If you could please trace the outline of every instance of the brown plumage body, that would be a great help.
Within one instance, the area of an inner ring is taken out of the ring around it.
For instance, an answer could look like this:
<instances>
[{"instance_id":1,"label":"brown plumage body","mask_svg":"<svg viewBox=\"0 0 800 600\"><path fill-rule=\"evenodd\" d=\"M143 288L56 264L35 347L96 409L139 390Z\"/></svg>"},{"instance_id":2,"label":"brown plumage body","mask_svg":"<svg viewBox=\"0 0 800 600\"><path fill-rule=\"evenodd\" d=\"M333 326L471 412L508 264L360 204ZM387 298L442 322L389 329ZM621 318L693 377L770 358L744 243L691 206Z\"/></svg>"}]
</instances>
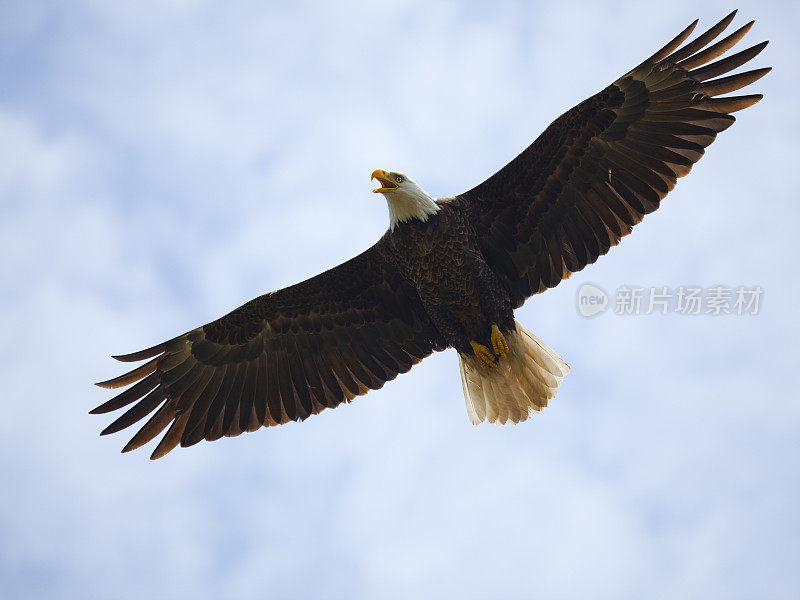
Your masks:
<instances>
[{"instance_id":1,"label":"brown plumage body","mask_svg":"<svg viewBox=\"0 0 800 600\"><path fill-rule=\"evenodd\" d=\"M392 232L387 232L375 249L385 254L385 260L392 262L400 274L416 291L427 315L446 345L465 353L471 353L470 341L474 340L489 346L491 324L498 324L503 333L514 329L513 309L508 293L484 257L469 211L456 199L438 200L441 209L425 221L413 220L399 224Z\"/></svg>"}]
</instances>

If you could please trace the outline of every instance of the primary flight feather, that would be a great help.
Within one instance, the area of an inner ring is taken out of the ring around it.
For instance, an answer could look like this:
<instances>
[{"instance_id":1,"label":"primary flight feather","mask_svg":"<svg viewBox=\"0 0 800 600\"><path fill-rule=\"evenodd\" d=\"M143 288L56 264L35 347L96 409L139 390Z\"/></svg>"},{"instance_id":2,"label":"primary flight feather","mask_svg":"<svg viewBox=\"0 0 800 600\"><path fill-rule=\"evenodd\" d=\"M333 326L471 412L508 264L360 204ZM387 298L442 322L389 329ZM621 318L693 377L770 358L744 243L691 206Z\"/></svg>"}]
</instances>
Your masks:
<instances>
[{"instance_id":1,"label":"primary flight feather","mask_svg":"<svg viewBox=\"0 0 800 600\"><path fill-rule=\"evenodd\" d=\"M714 61L738 42L752 26L752 21L710 46L734 18L736 11L684 46L697 20L644 62L554 121L526 150L486 181L459 196L435 200L405 174L378 170L372 173L388 203L391 227L376 244L355 258L304 282L253 299L222 318L146 350L113 358L126 362L148 360L128 374L97 384L107 388L131 387L90 412L105 413L132 406L101 433L114 433L150 417L122 450L136 449L167 430L150 458L159 458L174 448L303 419L378 388L435 351L456 348L468 413L472 422L518 423L548 404L569 368L559 356L516 321L513 312L530 296L554 286L614 247L691 169L718 134L735 122L732 113L758 102L761 94L718 97L749 85L767 73L768 67L727 75L756 56L767 42Z\"/></svg>"}]
</instances>

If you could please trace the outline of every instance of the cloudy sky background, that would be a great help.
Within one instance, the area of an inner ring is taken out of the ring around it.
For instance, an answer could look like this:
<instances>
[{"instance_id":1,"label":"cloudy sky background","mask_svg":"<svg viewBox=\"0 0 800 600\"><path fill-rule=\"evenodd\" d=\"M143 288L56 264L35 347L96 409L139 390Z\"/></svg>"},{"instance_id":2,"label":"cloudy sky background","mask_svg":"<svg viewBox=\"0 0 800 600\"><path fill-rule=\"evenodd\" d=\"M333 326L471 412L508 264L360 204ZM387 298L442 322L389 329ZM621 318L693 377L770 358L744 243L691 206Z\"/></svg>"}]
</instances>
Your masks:
<instances>
[{"instance_id":1,"label":"cloudy sky background","mask_svg":"<svg viewBox=\"0 0 800 600\"><path fill-rule=\"evenodd\" d=\"M529 143L553 118L641 61L697 16L707 28L734 7L721 2L592 3L319 2L85 1L66 4L8 0L0 6L0 419L0 581L4 598L264 597L271 598L577 598L796 598L800 593L799 407L796 382L798 322L796 147L800 4L741 1L735 26L758 19L742 48L770 38L769 48L754 62L776 69L753 87L767 97L719 139L691 175L611 254L518 311L518 318L573 366L551 408L517 428L469 425L453 351L436 355L376 393L306 422L177 451L154 463L147 450L119 455L127 436L96 436L111 419L86 415L110 395L90 384L123 372L108 355L141 349L220 316L255 295L291 284L337 264L370 246L387 228L386 204L370 192L369 174L375 167L406 171L437 197L456 194L483 180ZM762 313L755 317L605 316L583 319L576 312L576 290L587 281L603 286L762 285Z\"/></svg>"}]
</instances>

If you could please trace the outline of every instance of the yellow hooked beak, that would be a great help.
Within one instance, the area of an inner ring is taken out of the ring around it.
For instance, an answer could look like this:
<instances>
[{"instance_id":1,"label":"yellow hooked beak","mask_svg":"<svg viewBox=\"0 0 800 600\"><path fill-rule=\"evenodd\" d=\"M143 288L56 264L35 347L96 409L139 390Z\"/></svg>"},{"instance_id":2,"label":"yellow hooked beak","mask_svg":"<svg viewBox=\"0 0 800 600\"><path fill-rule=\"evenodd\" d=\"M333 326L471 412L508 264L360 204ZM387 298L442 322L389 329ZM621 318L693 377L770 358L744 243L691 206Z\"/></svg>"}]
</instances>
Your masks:
<instances>
[{"instance_id":1,"label":"yellow hooked beak","mask_svg":"<svg viewBox=\"0 0 800 600\"><path fill-rule=\"evenodd\" d=\"M372 172L371 179L377 179L381 183L381 187L373 190L373 193L382 193L398 188L397 184L393 181L389 179L389 175L386 171L379 169Z\"/></svg>"}]
</instances>

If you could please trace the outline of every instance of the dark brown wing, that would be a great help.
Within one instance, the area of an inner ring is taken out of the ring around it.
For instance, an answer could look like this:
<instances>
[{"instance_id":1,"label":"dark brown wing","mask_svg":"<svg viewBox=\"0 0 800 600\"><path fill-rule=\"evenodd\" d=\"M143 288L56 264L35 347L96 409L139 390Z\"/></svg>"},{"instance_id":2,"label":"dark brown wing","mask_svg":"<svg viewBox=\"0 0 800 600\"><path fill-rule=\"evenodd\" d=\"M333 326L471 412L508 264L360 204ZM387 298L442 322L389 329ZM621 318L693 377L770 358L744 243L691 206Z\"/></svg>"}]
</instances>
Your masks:
<instances>
[{"instance_id":1,"label":"dark brown wing","mask_svg":"<svg viewBox=\"0 0 800 600\"><path fill-rule=\"evenodd\" d=\"M423 308L416 291L401 278L385 257L383 240L348 262L301 283L254 299L220 319L144 351L114 358L125 362L152 359L126 375L97 384L108 389L135 384L91 413L104 413L137 403L101 433L115 433L154 413L122 451L130 451L146 443L172 424L150 458L160 458L179 444L189 447L203 439L214 440L267 426L301 420L381 386L444 345Z\"/></svg>"},{"instance_id":2,"label":"dark brown wing","mask_svg":"<svg viewBox=\"0 0 800 600\"><path fill-rule=\"evenodd\" d=\"M737 43L751 27L751 22L703 51L732 21L735 11L705 33L679 49L694 28L696 21L658 52L598 94L581 103L554 121L534 143L487 181L454 199L471 212L486 259L508 287L514 306L520 306L528 296L554 286L599 257L620 241L645 215L657 209L661 200L703 155L705 147L736 120L729 113L751 106L763 96L755 95L713 98L751 84L769 71L767 67L713 80L751 60L765 47L767 41L703 67Z\"/></svg>"}]
</instances>

